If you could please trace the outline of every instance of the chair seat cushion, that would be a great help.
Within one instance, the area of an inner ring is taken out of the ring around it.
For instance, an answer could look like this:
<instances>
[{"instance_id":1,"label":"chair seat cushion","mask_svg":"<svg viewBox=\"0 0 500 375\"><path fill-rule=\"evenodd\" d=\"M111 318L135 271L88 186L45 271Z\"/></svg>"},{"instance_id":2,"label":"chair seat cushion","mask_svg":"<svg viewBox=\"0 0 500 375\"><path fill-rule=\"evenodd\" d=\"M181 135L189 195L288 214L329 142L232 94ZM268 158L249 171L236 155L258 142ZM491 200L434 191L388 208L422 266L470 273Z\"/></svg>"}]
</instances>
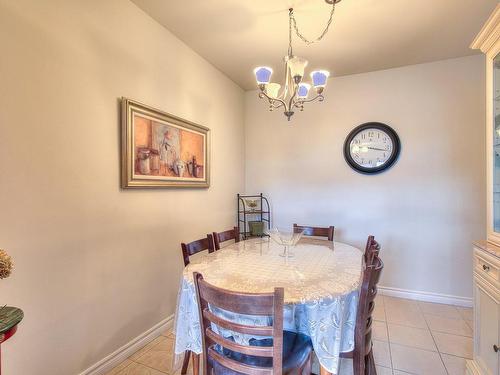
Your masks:
<instances>
[{"instance_id":1,"label":"chair seat cushion","mask_svg":"<svg viewBox=\"0 0 500 375\"><path fill-rule=\"evenodd\" d=\"M312 343L310 337L299 333L284 331L283 338L283 373L287 373L304 365L308 358L312 350ZM222 352L224 356L239 362L254 366L271 368L273 365L272 358L266 357L251 356L232 351L224 348ZM219 364L210 357L209 359L216 375L236 375L240 374ZM271 337L267 339L250 339L250 346L272 346L273 341Z\"/></svg>"}]
</instances>

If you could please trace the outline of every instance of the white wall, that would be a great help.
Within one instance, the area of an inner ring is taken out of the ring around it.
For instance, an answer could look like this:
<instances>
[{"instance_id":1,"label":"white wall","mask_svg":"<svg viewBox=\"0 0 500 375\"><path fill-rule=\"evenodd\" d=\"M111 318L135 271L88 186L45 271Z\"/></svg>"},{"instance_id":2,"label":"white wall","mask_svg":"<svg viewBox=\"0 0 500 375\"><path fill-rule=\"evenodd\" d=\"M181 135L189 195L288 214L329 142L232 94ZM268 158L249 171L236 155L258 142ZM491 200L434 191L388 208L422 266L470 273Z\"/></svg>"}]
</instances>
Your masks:
<instances>
[{"instance_id":1,"label":"white wall","mask_svg":"<svg viewBox=\"0 0 500 375\"><path fill-rule=\"evenodd\" d=\"M243 129L243 91L129 1L0 0L0 167L0 246L12 255L16 268L11 278L0 281L0 304L16 305L24 309L26 315L17 334L1 347L5 375L66 375L78 373L173 313L182 265L179 242L200 238L210 231L231 228L235 220L235 194L244 188ZM171 189L124 191L119 189L119 100L121 96L132 98L211 128L212 132L212 185L210 189Z\"/></svg>"},{"instance_id":2,"label":"white wall","mask_svg":"<svg viewBox=\"0 0 500 375\"><path fill-rule=\"evenodd\" d=\"M316 225L336 225L336 240L363 246L368 235L373 233L381 243L385 267L381 284L389 287L466 297L472 296L471 240L485 238L485 142L484 119L485 105L483 56L474 56L388 70L330 79L325 102L307 105L303 113L297 113L289 123L280 111L269 113L265 103L257 98L257 92L247 92L246 97L245 139L246 145L246 192L265 192L272 200L275 225L288 227L294 222ZM402 143L400 160L386 173L369 176L358 174L347 165L343 156L343 143L349 131L360 123L377 121L389 124L398 132Z\"/></svg>"}]
</instances>

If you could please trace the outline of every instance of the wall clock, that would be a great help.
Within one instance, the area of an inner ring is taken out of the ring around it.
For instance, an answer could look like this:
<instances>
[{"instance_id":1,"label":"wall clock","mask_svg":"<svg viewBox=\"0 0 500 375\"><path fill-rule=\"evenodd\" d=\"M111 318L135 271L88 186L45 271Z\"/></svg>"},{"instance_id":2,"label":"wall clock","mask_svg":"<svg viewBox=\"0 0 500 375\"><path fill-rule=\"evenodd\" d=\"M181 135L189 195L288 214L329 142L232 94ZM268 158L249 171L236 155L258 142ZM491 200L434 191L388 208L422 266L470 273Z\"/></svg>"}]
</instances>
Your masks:
<instances>
[{"instance_id":1,"label":"wall clock","mask_svg":"<svg viewBox=\"0 0 500 375\"><path fill-rule=\"evenodd\" d=\"M398 135L392 128L385 124L377 122L369 122L358 126L350 132L345 141L344 146L344 156L348 164L355 170L361 173L368 174L373 174L382 172L394 164L398 157L400 152L400 141Z\"/></svg>"}]
</instances>

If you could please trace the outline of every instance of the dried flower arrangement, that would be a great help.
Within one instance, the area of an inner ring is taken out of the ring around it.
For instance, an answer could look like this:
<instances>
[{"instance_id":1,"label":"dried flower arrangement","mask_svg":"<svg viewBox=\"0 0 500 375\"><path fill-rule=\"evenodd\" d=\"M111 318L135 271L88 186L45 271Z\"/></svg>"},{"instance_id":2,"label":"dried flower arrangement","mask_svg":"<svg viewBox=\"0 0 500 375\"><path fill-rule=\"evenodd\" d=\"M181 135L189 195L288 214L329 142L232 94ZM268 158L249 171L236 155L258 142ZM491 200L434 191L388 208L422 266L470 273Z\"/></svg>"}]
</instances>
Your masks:
<instances>
[{"instance_id":1,"label":"dried flower arrangement","mask_svg":"<svg viewBox=\"0 0 500 375\"><path fill-rule=\"evenodd\" d=\"M11 258L4 250L0 249L0 279L4 279L10 276L11 273L13 268L13 263Z\"/></svg>"}]
</instances>

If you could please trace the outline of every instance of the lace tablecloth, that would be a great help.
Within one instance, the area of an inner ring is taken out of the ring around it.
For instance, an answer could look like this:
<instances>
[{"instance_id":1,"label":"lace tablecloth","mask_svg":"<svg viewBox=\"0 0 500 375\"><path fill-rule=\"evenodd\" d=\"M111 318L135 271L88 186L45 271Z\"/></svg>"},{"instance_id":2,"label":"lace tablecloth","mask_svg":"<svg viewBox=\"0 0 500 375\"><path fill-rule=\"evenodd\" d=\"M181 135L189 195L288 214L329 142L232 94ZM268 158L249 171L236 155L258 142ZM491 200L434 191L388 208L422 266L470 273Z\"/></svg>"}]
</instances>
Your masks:
<instances>
[{"instance_id":1,"label":"lace tablecloth","mask_svg":"<svg viewBox=\"0 0 500 375\"><path fill-rule=\"evenodd\" d=\"M175 345L176 363L179 363L180 355L187 350L200 354L202 350L199 316L193 281L193 272L200 272L206 281L219 287L240 292L272 292L275 287L284 287L285 291L284 329L306 334L311 337L315 352L321 365L331 373L337 374L339 363L339 353L352 350L354 346L354 331L358 298L358 288L361 282L362 268L362 251L347 244L307 238L303 238L292 251L295 256L288 258L280 257L283 247L266 238L248 240L233 244L211 254L204 253L191 258L191 262L184 270L179 291L175 323ZM244 324L269 324L265 317L245 316L218 311L227 317ZM248 342L249 338L243 335L235 337L236 341Z\"/></svg>"}]
</instances>

